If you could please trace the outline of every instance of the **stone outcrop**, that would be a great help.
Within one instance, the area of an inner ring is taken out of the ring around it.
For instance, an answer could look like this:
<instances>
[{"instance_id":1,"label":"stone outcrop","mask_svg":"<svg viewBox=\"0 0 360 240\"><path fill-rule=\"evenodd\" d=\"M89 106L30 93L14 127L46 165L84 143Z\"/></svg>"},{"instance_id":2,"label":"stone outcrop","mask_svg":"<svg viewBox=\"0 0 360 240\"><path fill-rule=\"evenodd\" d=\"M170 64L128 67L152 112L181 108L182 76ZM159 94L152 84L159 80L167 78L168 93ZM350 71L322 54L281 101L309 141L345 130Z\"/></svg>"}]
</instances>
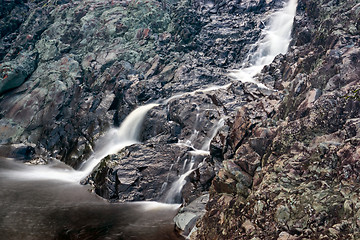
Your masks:
<instances>
[{"instance_id":1,"label":"stone outcrop","mask_svg":"<svg viewBox=\"0 0 360 240\"><path fill-rule=\"evenodd\" d=\"M226 141L220 143L216 137L213 144L223 149L224 169L217 174L210 191L210 198L205 216L198 224L199 229L192 239L358 239L360 232L357 213L358 209L359 188L357 160L359 156L359 102L356 95L359 88L359 5L354 1L341 2L337 1L299 1L298 11L293 32L293 42L288 53L279 57L271 64L263 69L259 80L270 84L278 92L269 96L261 96L240 108L226 135Z\"/></svg>"},{"instance_id":2,"label":"stone outcrop","mask_svg":"<svg viewBox=\"0 0 360 240\"><path fill-rule=\"evenodd\" d=\"M17 158L23 160L56 158L76 168L88 158L96 147L96 141L111 127L118 127L128 114L138 106L155 102L160 104L149 111L143 125L139 142L103 159L92 174L85 179L82 184L91 184L97 194L112 201L165 200L172 184L194 164L193 171L187 175L182 190L173 196L172 201L181 202L185 205L177 220L177 225L187 235L197 219L197 231L191 232L194 239L359 239L359 135L360 129L359 103L360 50L359 46L360 8L358 1L314 0L299 0L289 52L278 56L257 75L257 80L266 85L268 89L260 88L254 84L237 81L228 77L228 71L246 66L246 60L269 20L269 15L284 5L282 0L205 1L201 0L161 1L136 1L102 0L18 1L12 0L0 5L0 156ZM210 193L204 217L200 219L203 212L193 206Z\"/></svg>"},{"instance_id":3,"label":"stone outcrop","mask_svg":"<svg viewBox=\"0 0 360 240\"><path fill-rule=\"evenodd\" d=\"M145 144L123 150L138 152L125 156L114 156L104 162L93 178L85 181L94 184L95 191L104 197L115 200L161 199L176 179L188 168L192 158L196 165L205 160L204 164L188 177L192 180L184 186L184 198L187 202L206 192L219 166L211 158L200 154L195 156L189 152L199 150L206 151L214 129L221 119L234 114L234 110L250 97L245 94L240 83L214 91L195 91L213 85L224 85L228 83L225 68L236 67L245 57L250 48L247 42L253 43L258 39L267 11L280 6L275 0L268 3L243 3L239 5L234 2L227 6L221 3L209 3L182 1L166 5L153 1L93 1L69 1L14 3L3 11L4 16L11 17L20 5L27 11L18 28L12 29L14 40L7 46L2 65L2 82L5 87L1 94L0 143L7 146L16 143L35 146L35 156L42 158L56 158L76 168L90 156L98 138L112 126L118 126L133 109L140 105L156 101L163 102L162 107L151 110L145 122L141 139ZM163 186L164 179L173 163L174 169L169 174L168 186ZM144 194L142 184L152 189L153 193ZM132 186L128 188L119 187L121 180ZM122 161L131 163L138 162L132 166L122 166ZM145 154L153 154L145 162L142 158ZM165 150L155 153L159 148L159 144ZM146 176L160 175L152 180ZM174 150L178 158L167 156L174 155ZM127 179L136 179L130 184ZM243 45L243 51L236 50ZM226 29L219 28L221 23ZM7 41L5 35L1 41Z\"/></svg>"}]
</instances>

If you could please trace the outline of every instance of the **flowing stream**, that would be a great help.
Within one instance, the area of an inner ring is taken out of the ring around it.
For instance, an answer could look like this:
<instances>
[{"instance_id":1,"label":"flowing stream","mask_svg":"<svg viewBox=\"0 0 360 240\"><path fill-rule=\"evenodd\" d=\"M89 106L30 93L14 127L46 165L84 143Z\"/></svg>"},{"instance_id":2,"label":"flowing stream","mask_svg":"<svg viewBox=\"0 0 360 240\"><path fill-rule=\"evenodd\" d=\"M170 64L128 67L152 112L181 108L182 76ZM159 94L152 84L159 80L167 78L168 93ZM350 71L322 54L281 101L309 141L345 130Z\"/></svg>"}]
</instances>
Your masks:
<instances>
[{"instance_id":1,"label":"flowing stream","mask_svg":"<svg viewBox=\"0 0 360 240\"><path fill-rule=\"evenodd\" d=\"M195 157L198 156L206 156L210 155L209 149L211 140L214 138L218 131L224 124L224 119L221 118L213 127L211 133L210 131L210 135L206 137L201 149L197 149L192 146L191 141L186 144L195 150L193 150L189 152L192 156L190 161L188 165L186 160L184 163L183 172L176 181L172 184L170 189L167 193L165 198L165 202L170 203L175 203L179 202L180 199L181 201L181 191L183 187L186 183L186 178L199 166L195 166ZM195 129L193 134L197 134ZM202 164L201 161L199 165Z\"/></svg>"},{"instance_id":2,"label":"flowing stream","mask_svg":"<svg viewBox=\"0 0 360 240\"><path fill-rule=\"evenodd\" d=\"M55 180L75 183L78 184L83 179L88 176L102 159L108 155L117 153L118 152L125 147L140 142L138 140L142 124L147 113L151 109L159 104L147 104L136 109L128 115L119 128L112 128L101 138L97 141L94 153L90 157L80 168L79 170L75 170L66 166L60 162L44 165L35 165L33 166L20 164L16 164L18 168L7 170L9 171L2 173L9 178L13 178L19 180Z\"/></svg>"},{"instance_id":3,"label":"flowing stream","mask_svg":"<svg viewBox=\"0 0 360 240\"><path fill-rule=\"evenodd\" d=\"M263 84L254 79L255 75L259 73L265 65L267 65L271 63L277 55L286 53L288 49L291 38L291 32L293 24L293 20L296 14L297 0L289 0L282 9L271 15L269 23L270 23L263 32L259 42L258 42L252 47L257 50L248 56L246 61L243 68L231 72L229 76L242 82L250 82L258 85L259 87L269 89ZM194 160L190 161L190 166L188 170L179 176L178 180L173 183L171 188L168 192L165 201L171 203L177 202L182 189L186 182L186 178L195 170L194 165ZM203 144L202 149L196 149L191 145L191 140L183 144L193 148L192 154L196 155L209 154L209 147L212 139L224 123L224 119L221 119L214 127L211 135ZM222 87L210 87L205 90L216 90L222 88ZM195 129L193 135L198 134ZM200 91L196 91L191 93L193 94ZM224 87L229 87L230 83ZM168 99L171 100L177 96Z\"/></svg>"},{"instance_id":4,"label":"flowing stream","mask_svg":"<svg viewBox=\"0 0 360 240\"><path fill-rule=\"evenodd\" d=\"M289 0L283 9L276 12L270 16L269 26L266 26L259 41L252 47L256 50L248 55L247 60L243 64L244 67L238 70L233 70L229 75L231 77L244 83L248 82L256 84L262 88L268 89L268 87L261 83L255 80L255 76L262 70L264 66L271 63L277 55L286 53L288 49L291 39L291 32L293 25L293 20L296 14L297 0Z\"/></svg>"},{"instance_id":5,"label":"flowing stream","mask_svg":"<svg viewBox=\"0 0 360 240\"><path fill-rule=\"evenodd\" d=\"M2 239L30 239L53 239L53 236L64 236L58 239L85 239L89 236L108 236L103 239L181 239L173 233L173 224L172 220L179 208L179 204L168 204L153 202L110 204L89 192L87 188L78 183L89 175L104 157L118 152L125 147L139 142L139 137L143 121L149 110L158 105L165 105L173 100L187 95L190 97L198 93L208 92L220 89L227 89L232 83L222 86L214 86L173 96L165 100L139 107L129 114L119 128L113 128L97 141L94 153L77 171L56 160L52 164L31 166L18 163L10 159L0 159L0 228L2 235ZM244 82L252 82L263 88L267 88L264 84L257 82L255 77L265 65L270 64L277 55L286 53L291 39L291 32L297 5L297 0L290 0L284 8L271 15L268 26L264 30L258 43L254 45L254 50L248 57L242 68L231 72L230 76L234 79ZM194 126L193 139L180 143L192 147L190 154L192 158L185 161L182 172L166 193L165 202L174 203L181 199L181 191L188 176L202 163L195 164L195 157L205 157L209 155L209 146L212 139L224 124L224 119L222 118L213 125L213 129L205 139L200 149L194 148L192 142L196 137L198 133Z\"/></svg>"}]
</instances>

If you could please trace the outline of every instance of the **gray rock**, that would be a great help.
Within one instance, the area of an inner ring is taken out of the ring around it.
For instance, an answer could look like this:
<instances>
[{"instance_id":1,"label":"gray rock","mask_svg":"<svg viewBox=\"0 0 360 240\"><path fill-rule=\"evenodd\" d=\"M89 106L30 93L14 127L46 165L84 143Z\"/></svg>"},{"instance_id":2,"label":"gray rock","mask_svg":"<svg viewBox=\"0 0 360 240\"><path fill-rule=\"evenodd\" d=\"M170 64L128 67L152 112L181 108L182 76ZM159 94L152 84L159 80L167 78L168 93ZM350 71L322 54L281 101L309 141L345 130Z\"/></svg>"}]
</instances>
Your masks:
<instances>
[{"instance_id":1,"label":"gray rock","mask_svg":"<svg viewBox=\"0 0 360 240\"><path fill-rule=\"evenodd\" d=\"M28 77L33 73L36 68L37 62L37 52L30 52L28 53L22 54L14 60L9 62L5 62L0 65L0 96L5 92L18 87L23 84Z\"/></svg>"},{"instance_id":2,"label":"gray rock","mask_svg":"<svg viewBox=\"0 0 360 240\"><path fill-rule=\"evenodd\" d=\"M207 194L202 196L201 196L191 202L186 206L180 209L177 215L175 216L174 221L176 225L181 231L182 235L186 236L190 236L192 231L195 227L196 221L204 215L206 211L205 210L205 206L209 199L209 195Z\"/></svg>"}]
</instances>

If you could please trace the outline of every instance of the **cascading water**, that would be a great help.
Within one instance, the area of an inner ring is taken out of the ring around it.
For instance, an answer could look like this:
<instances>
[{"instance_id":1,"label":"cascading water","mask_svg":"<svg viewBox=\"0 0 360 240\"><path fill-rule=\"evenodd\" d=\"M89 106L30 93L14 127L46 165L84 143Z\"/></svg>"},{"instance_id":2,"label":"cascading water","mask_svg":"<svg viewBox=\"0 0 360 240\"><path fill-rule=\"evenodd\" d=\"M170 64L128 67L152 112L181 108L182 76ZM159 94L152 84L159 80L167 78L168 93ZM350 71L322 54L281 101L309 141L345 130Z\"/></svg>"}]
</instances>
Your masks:
<instances>
[{"instance_id":1,"label":"cascading water","mask_svg":"<svg viewBox=\"0 0 360 240\"><path fill-rule=\"evenodd\" d=\"M270 18L269 25L262 33L261 40L255 44L256 52L248 54L247 61L243 63L244 67L238 70L234 70L228 75L231 77L244 83L248 82L257 84L261 88L268 88L264 84L257 82L254 78L256 74L260 73L264 66L271 63L277 55L286 53L288 49L291 38L291 33L293 24L293 20L296 14L297 0L289 0L289 1L284 8L274 13Z\"/></svg>"},{"instance_id":2,"label":"cascading water","mask_svg":"<svg viewBox=\"0 0 360 240\"><path fill-rule=\"evenodd\" d=\"M147 112L159 104L148 104L133 111L123 122L119 128L110 130L97 143L96 150L86 163L77 171L60 162L55 162L49 165L41 165L31 166L18 163L9 159L0 159L0 217L1 221L0 230L5 240L17 240L26 235L26 239L52 239L58 235L66 235L66 239L102 238L105 229L107 239L141 239L145 240L170 239L184 239L174 233L172 220L179 208L180 204L167 204L156 202L145 202L114 204L110 204L90 193L85 187L78 184L80 180L89 175L95 166L106 156L117 152L125 147L138 142L141 126ZM23 224L19 225L20 220Z\"/></svg>"},{"instance_id":3,"label":"cascading water","mask_svg":"<svg viewBox=\"0 0 360 240\"><path fill-rule=\"evenodd\" d=\"M177 94L163 101L162 104L167 104L171 101L175 99L181 98L182 97L188 95L192 96L198 93L210 92L213 91L221 89L226 89L231 86L231 83L230 83L223 86L211 86L203 89L199 89L191 92L181 93L182 94Z\"/></svg>"},{"instance_id":4,"label":"cascading water","mask_svg":"<svg viewBox=\"0 0 360 240\"><path fill-rule=\"evenodd\" d=\"M176 203L180 201L181 199L181 191L183 187L186 183L186 178L197 168L194 168L195 164L195 157L204 155L206 156L210 154L209 151L210 143L213 138L214 138L218 131L224 124L224 119L220 119L212 128L212 132L211 130L210 134L211 135L206 137L201 149L195 149L191 151L189 151L190 156L192 154L191 159L189 164L187 164L187 159L184 161L183 172L176 181L172 183L171 187L168 191L165 197L165 202L170 203ZM197 119L198 121L198 116Z\"/></svg>"},{"instance_id":5,"label":"cascading water","mask_svg":"<svg viewBox=\"0 0 360 240\"><path fill-rule=\"evenodd\" d=\"M167 203L176 203L180 201L181 199L181 191L183 187L186 183L186 177L188 177L195 169L194 170L192 165L190 168L190 169L183 174L179 176L179 177L176 181L172 183L171 187L167 193L164 201Z\"/></svg>"},{"instance_id":6,"label":"cascading water","mask_svg":"<svg viewBox=\"0 0 360 240\"><path fill-rule=\"evenodd\" d=\"M92 156L77 170L64 167L64 163L54 162L53 164L41 166L27 166L13 162L12 167L4 170L0 169L0 179L3 185L7 184L11 184L11 188L17 189L21 187L18 180L57 180L56 184L46 188L52 189L56 186L59 187L59 182L66 182L77 183L82 179L89 175L100 161L105 157L110 154L116 153L123 148L132 144L139 142L138 138L142 123L148 111L159 104L148 104L135 110L127 117L119 128L110 129L96 144L95 150ZM271 62L279 53L286 53L291 39L291 32L293 20L296 10L297 0L290 0L283 9L273 14L269 22L269 26L264 29L262 39L255 45L253 54L248 56L248 63L244 63L244 67L239 70L233 71L230 75L234 78L243 82L251 82L256 84L260 87L267 88L266 86L254 80L255 75L259 73L263 67ZM209 155L209 147L211 140L224 123L224 119L220 119L218 123L214 124L213 129L206 138L201 148L190 151L191 158L184 163L183 174L180 175L177 181L173 182L172 186L166 195L165 202L176 202L175 199L181 196L181 190L186 182L186 178L194 171L194 160L195 156ZM192 96L197 93L212 91L220 89L227 89L231 84L223 86L215 86L173 96L161 102L162 105L166 105L171 101L186 95ZM169 208L173 211L180 206L176 205L160 205L154 202L154 205L148 203L143 211L151 211L147 208L159 208L164 209ZM1 209L5 209L4 206L12 204L12 198L5 199L7 195L5 187L0 187L0 189L5 189L1 197L2 201L0 205ZM59 200L62 194L56 193L60 196L53 196L52 191L49 191L49 199L45 199L45 202L62 202L66 203L67 199ZM107 216L113 211L112 206L107 205L105 210L102 206L96 213L103 212L102 217L107 221ZM88 204L94 209L104 203L93 202L89 203L85 201L79 202L76 198L73 202L77 208L81 203ZM79 192L84 191L78 189L79 185L71 184L71 191ZM40 198L38 205L34 204L35 208L41 209L42 205L47 205ZM23 199L30 199L33 193L28 191ZM25 200L23 210L28 209L29 202ZM14 211L9 213L16 215L19 211L15 207L13 203ZM29 184L29 181L24 181L20 184L25 184ZM9 223L9 226L17 225L17 223ZM66 222L68 218L66 217L61 220ZM166 188L166 183L162 189L162 192ZM44 212L49 211L44 206ZM6 218L8 213L2 213ZM194 129L194 136L198 134ZM26 185L22 190L30 187ZM139 208L136 204L132 208ZM131 205L127 205L121 208L126 208ZM7 183L8 179L14 181ZM52 209L54 213L57 206ZM127 227L127 222L122 224ZM72 196L69 192L66 196ZM2 232L7 229L2 229L0 225ZM81 210L81 214L89 209L85 211ZM145 225L143 221L140 225ZM67 208L74 207L69 205ZM85 221L88 219L84 217Z\"/></svg>"},{"instance_id":7,"label":"cascading water","mask_svg":"<svg viewBox=\"0 0 360 240\"><path fill-rule=\"evenodd\" d=\"M96 149L94 153L84 164L80 169L81 174L82 178L88 176L92 171L97 164L105 157L110 154L114 154L118 152L125 147L139 142L139 137L142 124L145 117L148 111L159 104L148 104L138 108L131 112L118 129L111 129L97 144Z\"/></svg>"},{"instance_id":8,"label":"cascading water","mask_svg":"<svg viewBox=\"0 0 360 240\"><path fill-rule=\"evenodd\" d=\"M216 135L219 129L223 126L224 126L224 119L222 118L216 123L218 124L215 124L212 131L211 130L211 135L208 137L207 138L203 145L201 149L203 151L209 151L211 141Z\"/></svg>"},{"instance_id":9,"label":"cascading water","mask_svg":"<svg viewBox=\"0 0 360 240\"><path fill-rule=\"evenodd\" d=\"M291 39L291 32L293 24L293 20L296 14L297 0L289 0L285 7L271 16L270 22L270 26L266 28L260 41L255 46L256 50L253 54L248 56L248 61L244 63L244 67L237 71L233 71L230 75L231 77L244 83L247 82L256 83L258 87L268 89L264 84L257 82L254 78L256 74L260 73L260 72L264 66L270 64L278 54L282 54L286 53ZM189 170L181 175L178 180L173 183L171 188L168 192L165 201L171 203L176 202L181 194L181 190L186 183L186 179L194 170L192 164ZM211 140L216 134L219 129L224 123L224 119L221 119L214 128L212 136L206 141L201 149L193 151L195 153L203 151L208 151ZM196 222L191 217L187 220L190 227L183 223L184 229L187 228L192 229L196 226L189 223Z\"/></svg>"},{"instance_id":10,"label":"cascading water","mask_svg":"<svg viewBox=\"0 0 360 240\"><path fill-rule=\"evenodd\" d=\"M143 121L148 111L159 104L147 104L136 109L128 115L119 128L112 128L101 138L97 141L95 151L87 161L81 166L79 170L75 170L68 167L64 167L64 164L58 162L47 165L25 166L20 164L19 163L17 169L7 171L4 174L11 178L12 176L18 180L56 180L77 183L89 175L101 160L108 155L117 153L118 152L125 147L139 142L138 139ZM58 166L62 164L62 168Z\"/></svg>"}]
</instances>

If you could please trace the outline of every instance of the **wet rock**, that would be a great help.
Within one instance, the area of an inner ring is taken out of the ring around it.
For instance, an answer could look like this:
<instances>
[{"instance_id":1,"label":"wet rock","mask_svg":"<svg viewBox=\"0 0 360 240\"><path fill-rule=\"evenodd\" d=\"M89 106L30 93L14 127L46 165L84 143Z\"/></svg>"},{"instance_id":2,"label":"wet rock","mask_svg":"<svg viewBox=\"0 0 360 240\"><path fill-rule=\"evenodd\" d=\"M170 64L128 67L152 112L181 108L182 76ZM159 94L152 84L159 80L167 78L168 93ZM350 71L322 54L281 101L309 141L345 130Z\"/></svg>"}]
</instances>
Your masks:
<instances>
[{"instance_id":1,"label":"wet rock","mask_svg":"<svg viewBox=\"0 0 360 240\"><path fill-rule=\"evenodd\" d=\"M141 132L140 142L104 159L84 183L92 184L97 194L112 201L165 200L171 186L183 175L185 182L183 188L175 192L173 199L186 205L209 190L210 195L204 218L197 221L198 231L192 233L192 238L203 239L215 238L222 239L359 239L359 153L359 104L358 97L359 55L358 36L359 30L358 5L356 1L299 1L289 52L279 56L257 76L259 81L275 89L263 90L252 84L243 84L226 77L229 71L240 68L253 50L253 43L259 40L271 13L283 6L283 1L182 1L168 2L144 1L132 2L131 1L58 1L40 8L41 1L29 2L6 1L0 7L0 45L1 75L5 87L0 98L0 140L1 144L35 143L35 153L43 155L41 159L55 157L76 168L101 144L96 141L112 126L118 126L134 108L154 101L161 104L149 112ZM186 221L178 224L187 234L198 215L191 210L183 216ZM219 89L203 90L214 85L222 86L228 83L232 85ZM26 147L15 156L27 156Z\"/></svg>"},{"instance_id":2,"label":"wet rock","mask_svg":"<svg viewBox=\"0 0 360 240\"><path fill-rule=\"evenodd\" d=\"M21 144L14 144L10 145L0 145L0 153L1 157L12 158L19 160L25 161L29 161L33 159L35 156L35 150L34 146L32 146Z\"/></svg>"},{"instance_id":3,"label":"wet rock","mask_svg":"<svg viewBox=\"0 0 360 240\"><path fill-rule=\"evenodd\" d=\"M22 54L14 60L9 62L5 62L0 65L0 95L7 91L18 87L25 82L28 77L33 73L36 67L37 63L37 53L33 52Z\"/></svg>"},{"instance_id":4,"label":"wet rock","mask_svg":"<svg viewBox=\"0 0 360 240\"><path fill-rule=\"evenodd\" d=\"M178 214L175 216L174 220L176 225L181 231L182 235L186 236L190 236L193 231L193 228L197 228L195 226L197 220L205 214L205 206L207 202L209 199L209 194L201 196L200 197L191 202L187 206L180 209Z\"/></svg>"},{"instance_id":5,"label":"wet rock","mask_svg":"<svg viewBox=\"0 0 360 240\"><path fill-rule=\"evenodd\" d=\"M357 174L358 169L353 159L358 155L356 138L358 131L357 121L358 115L353 107L359 103L355 98L349 97L350 101L345 102L343 97L350 91L358 88L357 78L350 73L359 69L350 60L344 61L338 59L348 58L341 49L351 42L352 27L346 23L351 17L351 10L356 2L342 4L334 1L328 7L326 2L299 1L298 14L294 28L295 44L285 56L277 58L270 66L264 68L260 79L274 79L275 86L279 86L280 94L262 95L262 104L256 103L258 93L252 89L247 90L251 97L250 103L245 103L243 107L246 111L245 117L235 117L242 122L249 122L253 124L245 133L241 124L237 124L235 129L230 131L242 133L232 136L240 136L236 142L223 142L217 149L235 148L234 153L227 155L229 160L224 161L224 167L214 179L212 191L208 205L209 211L200 222L196 239L204 239L214 233L213 229L220 220L237 216L242 216L243 231L235 231L236 227L228 221L218 235L225 234L226 238L257 239L338 239L354 237L359 231L358 227L345 224L354 220L352 215L353 207L348 195L358 184ZM236 179L233 175L240 170L254 176L249 195L242 195L236 187ZM235 213L229 214L226 210L216 211L223 208L220 198L225 192L239 199L246 197L246 205L236 204L232 207ZM330 22L320 19L323 14L329 14L335 17L341 31L348 32L349 40L341 41L332 34L337 30L332 29ZM340 79L339 74L344 69L351 69L348 76ZM348 51L357 52L359 46L355 44ZM322 21L327 30L317 26ZM357 191L351 196L359 196Z\"/></svg>"}]
</instances>

